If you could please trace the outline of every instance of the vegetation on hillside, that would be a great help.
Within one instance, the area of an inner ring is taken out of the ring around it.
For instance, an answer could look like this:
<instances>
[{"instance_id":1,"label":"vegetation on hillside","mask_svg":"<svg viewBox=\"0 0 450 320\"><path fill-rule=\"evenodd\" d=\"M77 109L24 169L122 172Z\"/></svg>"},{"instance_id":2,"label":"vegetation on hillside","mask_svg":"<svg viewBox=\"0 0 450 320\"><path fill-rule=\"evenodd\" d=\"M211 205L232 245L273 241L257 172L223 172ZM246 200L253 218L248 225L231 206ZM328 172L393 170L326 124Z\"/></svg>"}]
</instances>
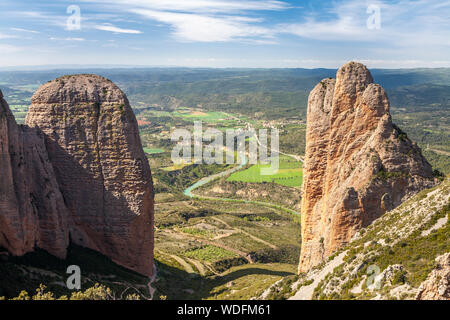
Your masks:
<instances>
[{"instance_id":1,"label":"vegetation on hillside","mask_svg":"<svg viewBox=\"0 0 450 320\"><path fill-rule=\"evenodd\" d=\"M241 171L198 189L199 193L225 198L231 201L189 199L183 193L184 189L202 178L228 169L233 165L173 164L170 152L176 144L169 139L173 129L193 130L193 121L202 121L205 126L222 130L251 126L257 129L277 127L280 131L280 150L288 154L303 155L305 150L306 116L307 97L311 89L322 79L335 75L336 70L319 69L315 70L293 69L276 70L155 68L130 70L89 70L103 75L119 84L129 98L138 120L142 142L151 166L156 193L155 220L155 236L158 277L156 298L183 299L246 299L257 296L275 282L285 277L269 294L268 298L288 298L292 293L292 284L298 287L309 285L311 280L294 275L300 248L300 230L297 219L278 206L299 210L299 188L302 177L301 164L283 157L279 173L273 176L261 176L261 165L247 166ZM316 291L316 299L356 298L363 299L373 297L376 293L363 288L362 293L353 293L354 287L366 277L367 265L377 264L382 270L393 264L401 264L405 269L394 276L395 285L418 286L433 265L433 257L448 248L448 225L421 238L418 234L446 214L436 199L428 198L426 191L417 197L427 199L431 218L414 233L399 237L390 235L384 238L386 245L378 241L390 226L406 227L416 220L406 221L406 212L399 209L368 229L359 242L348 248L347 263L363 267L357 271L341 268L324 280ZM40 250L20 258L8 257L6 261L0 261L0 296L28 298L72 298L73 293L61 285L66 277L65 270L68 264L80 264L84 277L81 291L75 297L105 298L148 297L148 279L116 265L106 258L92 251L73 246L67 261L61 261ZM385 87L389 95L393 120L411 140L416 142L435 169L450 175L450 127L448 111L450 106L450 69L425 70L373 70L374 80ZM77 69L33 72L0 72L0 87L18 122L23 124L31 96L40 84L64 74L78 73ZM380 171L375 177L382 179L401 174ZM276 206L262 206L248 201L271 202ZM389 292L376 292L390 298Z\"/></svg>"},{"instance_id":2,"label":"vegetation on hillside","mask_svg":"<svg viewBox=\"0 0 450 320\"><path fill-rule=\"evenodd\" d=\"M450 252L450 203L448 197L450 190L450 180L448 179L439 186L432 189L424 190L398 208L386 214L366 229L361 230L359 237L340 251L346 252L345 263L337 267L315 288L314 297L318 299L369 299L378 295L390 299L409 299L414 297L415 291L426 278L435 265L435 258L443 253ZM380 285L380 289L368 288L366 282L370 274L369 269L375 266L381 273L394 265L402 266L393 274L392 278L384 280ZM434 228L440 219L447 219L441 227ZM358 293L354 288L362 283L361 289ZM393 290L400 286L404 286L403 290Z\"/></svg>"}]
</instances>

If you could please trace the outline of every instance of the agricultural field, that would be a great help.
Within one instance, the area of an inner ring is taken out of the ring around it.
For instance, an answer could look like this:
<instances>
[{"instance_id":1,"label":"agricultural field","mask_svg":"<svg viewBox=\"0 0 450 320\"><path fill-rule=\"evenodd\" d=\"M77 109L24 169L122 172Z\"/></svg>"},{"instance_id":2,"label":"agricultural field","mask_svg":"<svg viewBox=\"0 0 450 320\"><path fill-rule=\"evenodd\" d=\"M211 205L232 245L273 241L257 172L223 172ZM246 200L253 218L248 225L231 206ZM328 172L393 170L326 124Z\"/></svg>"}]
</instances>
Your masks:
<instances>
[{"instance_id":1,"label":"agricultural field","mask_svg":"<svg viewBox=\"0 0 450 320\"><path fill-rule=\"evenodd\" d=\"M26 115L28 110L28 106L26 105L10 105L11 112L12 112L18 124L24 124Z\"/></svg>"},{"instance_id":2,"label":"agricultural field","mask_svg":"<svg viewBox=\"0 0 450 320\"><path fill-rule=\"evenodd\" d=\"M156 199L155 216L155 256L157 263L159 280L156 284L158 294L171 299L218 299L222 298L247 299L260 294L266 288L283 277L295 273L300 246L300 228L291 215L283 211L253 204L229 203L224 207L220 201L187 199L175 201L169 201L160 194Z\"/></svg>"},{"instance_id":3,"label":"agricultural field","mask_svg":"<svg viewBox=\"0 0 450 320\"><path fill-rule=\"evenodd\" d=\"M290 123L280 128L280 134L279 141L280 149L284 152L290 154L303 155L305 154L306 140L306 124L300 123L293 123L295 124Z\"/></svg>"},{"instance_id":4,"label":"agricultural field","mask_svg":"<svg viewBox=\"0 0 450 320\"><path fill-rule=\"evenodd\" d=\"M182 299L248 299L256 296L282 278L295 275L301 246L299 218L303 174L302 163L288 156L280 156L279 170L272 175L261 175L261 169L271 166L266 164L245 165L241 170L213 180L192 192L200 198L188 198L183 192L197 181L237 166L215 164L209 165L188 163L174 164L171 159L171 151L177 142L171 142L171 133L176 129L186 129L193 133L194 121L202 121L204 130L211 127L220 130L254 128L278 128L280 132L280 151L302 157L305 151L306 108L309 91L323 78L335 75L335 70L189 70L137 70L132 74L106 70L90 70L113 80L127 94L137 118L142 143L152 171L155 193L155 256L158 272L155 298ZM384 85L391 99L393 121L421 147L426 157L435 168L450 174L448 74L423 77L420 72L397 77L394 84L391 72L379 70L373 73L377 83ZM6 72L0 73L0 87L18 122L23 124L33 91L41 84L63 74L73 73L73 70L18 75ZM134 274L125 271L91 252L84 252L86 262L95 261L106 268L104 272L116 276L118 290L122 291L131 285L136 286L144 295L148 294L145 281ZM40 259L39 255L28 261L17 261L38 268ZM92 280L114 286L113 281L92 275ZM415 83L434 78L443 83ZM55 275L49 282L58 282L61 275ZM2 281L9 279L7 269Z\"/></svg>"},{"instance_id":5,"label":"agricultural field","mask_svg":"<svg viewBox=\"0 0 450 320\"><path fill-rule=\"evenodd\" d=\"M192 110L185 108L183 109L179 109L173 112L172 111L172 116L178 117L182 117L188 119L196 120L197 121L201 120L207 122L221 122L231 118L230 117L229 115L223 112L205 112L201 110Z\"/></svg>"},{"instance_id":6,"label":"agricultural field","mask_svg":"<svg viewBox=\"0 0 450 320\"><path fill-rule=\"evenodd\" d=\"M145 153L149 155L154 154L162 153L165 152L163 149L159 148L151 148L145 147L143 148Z\"/></svg>"},{"instance_id":7,"label":"agricultural field","mask_svg":"<svg viewBox=\"0 0 450 320\"><path fill-rule=\"evenodd\" d=\"M177 262L173 259L156 255L156 262L161 278L155 285L157 290L156 297L164 296L168 299L185 299L230 300L246 300L259 295L269 286L287 276L293 276L296 272L296 268L293 264L275 263L258 263L235 266L230 268L222 274L205 277L195 274L189 273L177 267Z\"/></svg>"},{"instance_id":8,"label":"agricultural field","mask_svg":"<svg viewBox=\"0 0 450 320\"><path fill-rule=\"evenodd\" d=\"M295 273L300 247L300 227L293 215L276 207L269 207L252 203L228 202L224 207L224 201L191 199L184 195L184 190L201 179L229 169L236 165L214 164L210 165L187 163L176 164L171 161L170 151L176 143L170 142L170 134L175 127L193 131L193 121L202 121L204 131L208 126L224 130L231 128L244 128L247 122L255 123L255 127L261 127L261 123L247 118L220 112L178 107L172 110L139 109L137 116L140 127L141 137L152 171L156 193L155 200L155 255L158 267L157 296L165 296L169 299L217 299L222 298L247 299L259 294L269 285L285 276ZM291 158L285 157L282 161L282 169L285 175L294 176L296 171L301 173L301 164L292 162ZM283 174L276 177L281 181ZM279 188L288 188L278 184Z\"/></svg>"},{"instance_id":9,"label":"agricultural field","mask_svg":"<svg viewBox=\"0 0 450 320\"><path fill-rule=\"evenodd\" d=\"M211 245L205 245L205 246L193 249L186 252L184 254L186 257L195 259L206 262L214 262L223 259L233 258L237 257L237 254L222 248Z\"/></svg>"},{"instance_id":10,"label":"agricultural field","mask_svg":"<svg viewBox=\"0 0 450 320\"><path fill-rule=\"evenodd\" d=\"M242 122L248 120L248 118L239 116L239 118L234 115L229 114L224 112L208 111L204 111L195 109L183 108L178 108L173 111L163 111L152 109L144 110L139 113L139 118L149 118L147 119L155 118L161 120L161 118L177 118L188 122L193 124L193 121L201 121L208 124L220 125L221 126L233 128L238 125Z\"/></svg>"},{"instance_id":11,"label":"agricultural field","mask_svg":"<svg viewBox=\"0 0 450 320\"><path fill-rule=\"evenodd\" d=\"M255 183L271 182L290 187L301 187L302 184L303 174L301 162L296 161L292 158L285 156L280 156L279 170L270 175L262 175L262 169L264 168L268 169L272 165L268 164L256 164L245 170L234 173L226 180L231 181Z\"/></svg>"}]
</instances>

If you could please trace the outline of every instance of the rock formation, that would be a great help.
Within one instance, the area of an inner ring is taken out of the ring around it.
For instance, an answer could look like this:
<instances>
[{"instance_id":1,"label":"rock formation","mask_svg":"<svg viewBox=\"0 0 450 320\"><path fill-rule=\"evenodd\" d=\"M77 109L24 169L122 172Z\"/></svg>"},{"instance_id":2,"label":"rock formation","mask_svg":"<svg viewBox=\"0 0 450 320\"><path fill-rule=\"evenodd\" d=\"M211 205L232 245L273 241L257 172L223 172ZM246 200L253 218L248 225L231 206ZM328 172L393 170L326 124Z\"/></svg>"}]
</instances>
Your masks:
<instances>
[{"instance_id":1,"label":"rock formation","mask_svg":"<svg viewBox=\"0 0 450 320\"><path fill-rule=\"evenodd\" d=\"M49 160L44 140L44 135L35 129L17 125L8 105L0 91L0 241L0 245L14 255L22 255L32 250L37 246L60 258L65 258L67 247L69 243L68 230L68 212L66 208L54 174L53 168Z\"/></svg>"},{"instance_id":2,"label":"rock formation","mask_svg":"<svg viewBox=\"0 0 450 320\"><path fill-rule=\"evenodd\" d=\"M417 300L450 300L450 253L447 253L436 258L437 266L431 272L428 277L421 285L418 293L416 297Z\"/></svg>"},{"instance_id":3,"label":"rock formation","mask_svg":"<svg viewBox=\"0 0 450 320\"><path fill-rule=\"evenodd\" d=\"M418 146L409 140L405 133L393 124L389 111L389 100L382 87L373 83L373 79L368 69L362 64L351 62L338 69L336 80L324 79L311 91L308 102L306 142L302 206L302 247L298 272L303 272L318 264L350 240L357 230L368 225L387 211L393 209L417 191L435 185L430 164L424 159Z\"/></svg>"},{"instance_id":4,"label":"rock formation","mask_svg":"<svg viewBox=\"0 0 450 320\"><path fill-rule=\"evenodd\" d=\"M99 251L117 263L145 275L153 275L153 187L150 169L140 141L137 122L125 94L109 80L95 75L78 75L61 77L42 86L34 95L26 120L17 142L11 140L17 126L9 111L6 120L1 120L1 139L3 148L3 136L6 131L5 148L11 147L2 160L11 163L11 178L2 182L2 199L6 195L28 195L33 199L15 199L5 202L12 213L0 215L0 219L10 217L5 225L23 229L23 243L0 239L0 245L15 243L18 248L9 252L20 255L33 249L35 245L61 257L65 257L65 250L70 239L73 243ZM14 175L14 168L21 159L20 148L25 150L24 175ZM13 186L20 189L22 184L29 188L37 187L37 191L24 189L13 191ZM28 201L33 209L21 208ZM42 225L40 234L35 229L37 224ZM0 209L5 201L0 198ZM20 139L27 140L22 147Z\"/></svg>"}]
</instances>

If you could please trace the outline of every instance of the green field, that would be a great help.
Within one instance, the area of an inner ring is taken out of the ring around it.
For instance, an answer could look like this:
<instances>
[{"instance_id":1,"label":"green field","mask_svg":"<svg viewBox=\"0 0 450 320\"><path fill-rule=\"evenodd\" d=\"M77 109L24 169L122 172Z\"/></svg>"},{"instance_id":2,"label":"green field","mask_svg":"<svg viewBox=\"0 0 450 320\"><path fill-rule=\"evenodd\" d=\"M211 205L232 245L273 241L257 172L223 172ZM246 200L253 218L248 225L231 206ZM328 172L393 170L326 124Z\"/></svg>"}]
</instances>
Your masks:
<instances>
[{"instance_id":1,"label":"green field","mask_svg":"<svg viewBox=\"0 0 450 320\"><path fill-rule=\"evenodd\" d=\"M256 164L245 170L233 173L226 181L234 181L256 183L271 182L279 184L285 186L294 187L298 187L302 185L302 180L303 176L302 167L301 163L292 159L288 157L280 157L280 161L279 168L277 172L271 175L261 175L261 168L270 168L270 164Z\"/></svg>"},{"instance_id":2,"label":"green field","mask_svg":"<svg viewBox=\"0 0 450 320\"><path fill-rule=\"evenodd\" d=\"M187 108L179 108L176 110L171 112L167 111L155 111L153 110L147 113L154 117L173 117L182 118L186 120L193 121L203 121L207 123L222 123L227 125L236 123L236 119L233 119L231 115L227 113L218 111L207 111L195 110ZM242 121L246 120L247 122L247 117L240 116Z\"/></svg>"},{"instance_id":3,"label":"green field","mask_svg":"<svg viewBox=\"0 0 450 320\"><path fill-rule=\"evenodd\" d=\"M184 111L180 111L176 111L171 114L174 116L178 116L186 118L202 120L203 120L207 122L213 121L212 122L226 119L230 117L225 113L221 112L212 112L194 111L188 110Z\"/></svg>"},{"instance_id":4,"label":"green field","mask_svg":"<svg viewBox=\"0 0 450 320\"><path fill-rule=\"evenodd\" d=\"M23 124L25 121L26 115L28 110L28 106L26 105L10 105L11 112L12 112L16 120L19 124Z\"/></svg>"},{"instance_id":5,"label":"green field","mask_svg":"<svg viewBox=\"0 0 450 320\"><path fill-rule=\"evenodd\" d=\"M184 168L185 167L192 165L192 163L185 163L184 162L177 164L173 164L172 166L160 168L162 170L167 172L178 171Z\"/></svg>"},{"instance_id":6,"label":"green field","mask_svg":"<svg viewBox=\"0 0 450 320\"><path fill-rule=\"evenodd\" d=\"M162 149L158 148L143 148L144 152L148 154L156 154L166 152Z\"/></svg>"},{"instance_id":7,"label":"green field","mask_svg":"<svg viewBox=\"0 0 450 320\"><path fill-rule=\"evenodd\" d=\"M200 248L198 248L185 252L185 256L188 257L198 259L202 261L204 261L213 262L218 260L236 257L237 255L232 252L229 251L222 248L210 245L207 245Z\"/></svg>"}]
</instances>

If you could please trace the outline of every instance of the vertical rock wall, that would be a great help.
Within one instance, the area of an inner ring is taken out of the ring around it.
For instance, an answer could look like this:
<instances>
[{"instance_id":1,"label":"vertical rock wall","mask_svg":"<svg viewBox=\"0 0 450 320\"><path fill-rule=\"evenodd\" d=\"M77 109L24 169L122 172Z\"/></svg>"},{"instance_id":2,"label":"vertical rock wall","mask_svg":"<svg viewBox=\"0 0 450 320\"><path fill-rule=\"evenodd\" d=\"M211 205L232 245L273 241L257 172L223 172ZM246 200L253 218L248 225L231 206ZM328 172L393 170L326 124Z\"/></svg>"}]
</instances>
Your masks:
<instances>
[{"instance_id":1,"label":"vertical rock wall","mask_svg":"<svg viewBox=\"0 0 450 320\"><path fill-rule=\"evenodd\" d=\"M108 79L94 75L76 75L61 77L42 86L34 95L24 126L17 125L5 101L1 99L0 122L0 166L2 173L0 184L0 245L15 255L21 255L38 247L64 259L70 238L73 243L99 251L117 263L145 275L153 275L153 186L150 168L141 144L136 118L124 93Z\"/></svg>"},{"instance_id":2,"label":"vertical rock wall","mask_svg":"<svg viewBox=\"0 0 450 320\"><path fill-rule=\"evenodd\" d=\"M320 263L338 249L348 242L359 229L368 225L387 211L393 209L413 194L423 189L435 185L431 166L422 155L420 149L398 128L392 123L389 111L389 101L382 87L373 83L373 79L368 69L362 64L351 62L338 69L336 80L330 79L322 80L312 91L308 100L306 146L302 206L302 246L299 267L299 272L303 272Z\"/></svg>"}]
</instances>

